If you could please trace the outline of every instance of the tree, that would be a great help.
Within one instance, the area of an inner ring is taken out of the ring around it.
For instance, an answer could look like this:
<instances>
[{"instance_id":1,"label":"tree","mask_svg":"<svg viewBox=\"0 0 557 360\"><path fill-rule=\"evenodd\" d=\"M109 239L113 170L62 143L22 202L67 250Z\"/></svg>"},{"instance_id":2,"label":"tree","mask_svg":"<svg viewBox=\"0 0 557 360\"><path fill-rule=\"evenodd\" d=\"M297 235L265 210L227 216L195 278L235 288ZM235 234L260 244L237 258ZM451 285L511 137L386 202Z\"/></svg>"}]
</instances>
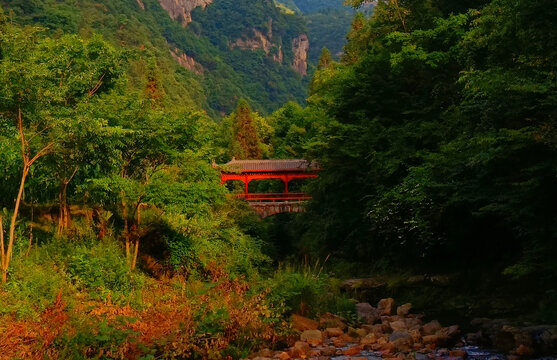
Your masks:
<instances>
[{"instance_id":1,"label":"tree","mask_svg":"<svg viewBox=\"0 0 557 360\"><path fill-rule=\"evenodd\" d=\"M32 167L39 159L60 149L62 139L67 135L68 123L74 108L78 103L87 101L103 87L109 86L113 78L118 72L114 62L113 49L97 37L86 42L75 36L64 36L58 40L42 37L39 29L31 27L21 28L8 23L0 12L0 47L2 54L0 65L0 115L5 122L9 118L14 119L19 139L21 160L21 177L10 223L7 249L2 248L3 255L2 282L6 281L7 273L12 255L17 219L24 193L26 181ZM84 57L77 55L81 51ZM107 57L112 60L103 61Z\"/></svg>"},{"instance_id":2,"label":"tree","mask_svg":"<svg viewBox=\"0 0 557 360\"><path fill-rule=\"evenodd\" d=\"M251 109L246 101L242 99L238 103L236 111L234 115L233 132L234 136L233 149L234 156L239 159L260 159L262 156L262 152L258 134L255 127Z\"/></svg>"}]
</instances>

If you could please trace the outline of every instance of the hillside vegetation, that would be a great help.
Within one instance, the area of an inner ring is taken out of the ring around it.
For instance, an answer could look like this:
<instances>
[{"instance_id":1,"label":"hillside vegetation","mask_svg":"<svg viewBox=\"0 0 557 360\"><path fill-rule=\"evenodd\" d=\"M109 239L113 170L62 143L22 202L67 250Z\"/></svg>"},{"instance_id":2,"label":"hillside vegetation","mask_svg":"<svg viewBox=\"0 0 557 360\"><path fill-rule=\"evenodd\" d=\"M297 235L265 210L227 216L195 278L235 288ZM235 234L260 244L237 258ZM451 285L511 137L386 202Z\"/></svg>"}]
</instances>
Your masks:
<instances>
[{"instance_id":1,"label":"hillside vegetation","mask_svg":"<svg viewBox=\"0 0 557 360\"><path fill-rule=\"evenodd\" d=\"M146 77L147 68L160 75L164 90L174 103L207 110L212 115L219 116L231 112L239 98L243 97L249 100L258 111L268 112L291 100L304 102L306 81L292 69L293 58L292 39L306 32L304 21L300 16L293 14L284 14L269 0L261 0L256 7L249 1L216 0L204 10L200 7L192 12L193 21L185 28L178 18L173 20L157 0L135 1L79 1L61 2L48 0L26 1L3 1L7 13L14 12L13 20L19 23L45 26L54 35L77 33L85 37L98 33L115 45L132 51L137 58L129 72L134 87ZM240 38L253 39L257 46L244 49L230 46ZM262 32L265 41L270 42L270 54L266 54L260 39L254 34L254 30ZM280 47L284 53L280 62L272 59Z\"/></svg>"}]
</instances>

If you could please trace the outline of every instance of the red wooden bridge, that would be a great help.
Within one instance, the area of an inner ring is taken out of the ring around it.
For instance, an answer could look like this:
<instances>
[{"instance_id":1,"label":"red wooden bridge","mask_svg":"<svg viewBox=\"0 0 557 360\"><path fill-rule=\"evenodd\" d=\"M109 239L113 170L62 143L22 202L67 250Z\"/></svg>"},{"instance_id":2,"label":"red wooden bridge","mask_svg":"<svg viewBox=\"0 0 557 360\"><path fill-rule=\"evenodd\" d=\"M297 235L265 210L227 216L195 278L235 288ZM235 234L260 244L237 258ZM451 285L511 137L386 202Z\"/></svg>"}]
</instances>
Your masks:
<instances>
[{"instance_id":1,"label":"red wooden bridge","mask_svg":"<svg viewBox=\"0 0 557 360\"><path fill-rule=\"evenodd\" d=\"M247 200L254 209L263 217L274 215L279 213L290 212L299 212L303 211L303 203L312 198L307 193L289 192L289 182L296 179L317 178L319 169L316 163L301 159L275 160L239 160L233 159L225 165L213 165L221 170L221 184L236 180L244 183L244 193L236 194L237 197ZM280 193L249 193L249 183L254 180L260 180L262 179L279 179L283 181L284 185L284 192Z\"/></svg>"}]
</instances>

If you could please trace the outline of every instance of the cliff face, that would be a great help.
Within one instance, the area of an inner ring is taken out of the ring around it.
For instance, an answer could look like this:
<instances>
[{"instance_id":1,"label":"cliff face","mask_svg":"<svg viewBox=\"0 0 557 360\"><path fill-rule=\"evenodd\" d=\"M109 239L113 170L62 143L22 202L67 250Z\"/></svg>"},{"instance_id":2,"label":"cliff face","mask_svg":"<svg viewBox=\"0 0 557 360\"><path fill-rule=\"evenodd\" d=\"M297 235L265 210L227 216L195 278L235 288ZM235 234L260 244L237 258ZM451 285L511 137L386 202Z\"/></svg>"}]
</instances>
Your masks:
<instances>
[{"instance_id":1,"label":"cliff face","mask_svg":"<svg viewBox=\"0 0 557 360\"><path fill-rule=\"evenodd\" d=\"M199 75L204 74L204 69L202 65L195 61L195 59L180 51L179 49L175 48L174 50L170 50L172 57L183 67Z\"/></svg>"},{"instance_id":2,"label":"cliff face","mask_svg":"<svg viewBox=\"0 0 557 360\"><path fill-rule=\"evenodd\" d=\"M234 42L230 44L230 48L238 48L244 50L250 50L263 49L268 56L269 53L273 45L269 38L261 32L254 29L254 37L246 38L239 38Z\"/></svg>"},{"instance_id":3,"label":"cliff face","mask_svg":"<svg viewBox=\"0 0 557 360\"><path fill-rule=\"evenodd\" d=\"M292 65L293 69L301 75L306 77L307 73L308 63L307 64L309 46L309 42L308 38L306 34L301 34L292 40L292 49L294 56Z\"/></svg>"},{"instance_id":4,"label":"cliff face","mask_svg":"<svg viewBox=\"0 0 557 360\"><path fill-rule=\"evenodd\" d=\"M213 2L213 0L158 0L161 5L169 14L172 19L179 21L185 26L192 21L191 12L197 7L202 7L204 8Z\"/></svg>"},{"instance_id":5,"label":"cliff face","mask_svg":"<svg viewBox=\"0 0 557 360\"><path fill-rule=\"evenodd\" d=\"M244 38L240 38L229 44L230 49L238 48L244 50L252 50L263 49L267 56L271 55L271 58L276 62L282 64L283 60L283 54L281 45L277 45L272 42L272 20L270 18L267 32L268 34L266 35L257 29L253 29L253 37Z\"/></svg>"}]
</instances>

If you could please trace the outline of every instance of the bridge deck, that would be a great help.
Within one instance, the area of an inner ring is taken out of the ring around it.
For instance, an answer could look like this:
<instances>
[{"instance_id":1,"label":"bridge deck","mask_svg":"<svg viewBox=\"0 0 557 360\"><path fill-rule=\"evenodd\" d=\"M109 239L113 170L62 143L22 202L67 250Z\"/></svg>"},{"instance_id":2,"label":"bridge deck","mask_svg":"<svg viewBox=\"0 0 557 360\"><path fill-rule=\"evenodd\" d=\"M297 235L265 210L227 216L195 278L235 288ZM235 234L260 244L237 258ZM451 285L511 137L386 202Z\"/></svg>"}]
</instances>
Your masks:
<instances>
[{"instance_id":1,"label":"bridge deck","mask_svg":"<svg viewBox=\"0 0 557 360\"><path fill-rule=\"evenodd\" d=\"M303 201L311 199L311 196L305 193L244 193L239 194L235 194L237 198L241 198L246 200L249 202L259 202L294 201Z\"/></svg>"}]
</instances>

